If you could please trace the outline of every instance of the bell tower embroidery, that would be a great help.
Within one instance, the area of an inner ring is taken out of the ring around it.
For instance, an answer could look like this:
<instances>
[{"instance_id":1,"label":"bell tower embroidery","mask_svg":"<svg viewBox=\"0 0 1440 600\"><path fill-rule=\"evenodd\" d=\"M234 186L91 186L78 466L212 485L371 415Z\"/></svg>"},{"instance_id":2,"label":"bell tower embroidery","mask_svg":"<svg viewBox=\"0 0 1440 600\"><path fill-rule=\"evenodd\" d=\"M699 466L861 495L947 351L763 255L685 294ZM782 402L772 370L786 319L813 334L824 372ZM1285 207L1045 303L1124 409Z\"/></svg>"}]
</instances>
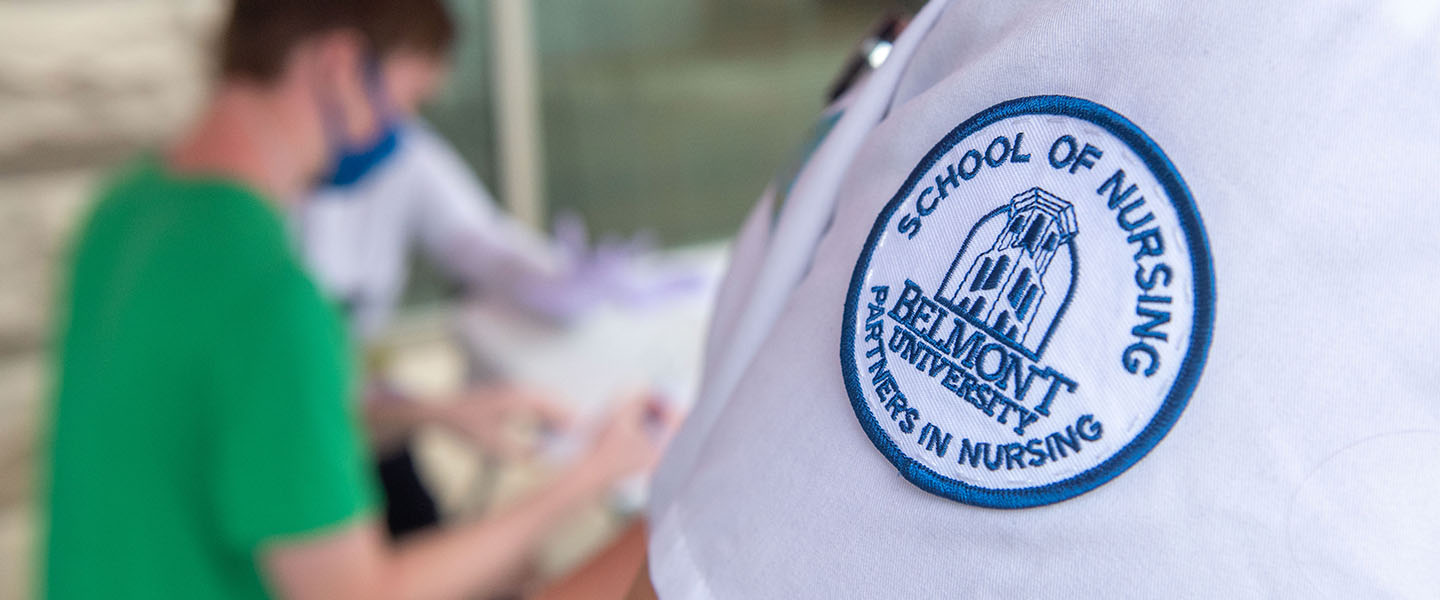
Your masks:
<instances>
[{"instance_id":1,"label":"bell tower embroidery","mask_svg":"<svg viewBox=\"0 0 1440 600\"><path fill-rule=\"evenodd\" d=\"M1073 205L1066 201L1037 187L1015 195L1009 202L1008 219L989 249L979 254L967 265L962 260L966 248L959 250L936 298L970 320L1033 354L1038 354L1042 340L1055 318L1055 311L1048 311L1048 318L1036 319L1047 296L1058 292L1062 298L1068 291L1071 273L1062 271L1053 278L1049 268L1060 250L1068 251L1067 243L1078 233ZM985 224L983 219L974 229Z\"/></svg>"}]
</instances>

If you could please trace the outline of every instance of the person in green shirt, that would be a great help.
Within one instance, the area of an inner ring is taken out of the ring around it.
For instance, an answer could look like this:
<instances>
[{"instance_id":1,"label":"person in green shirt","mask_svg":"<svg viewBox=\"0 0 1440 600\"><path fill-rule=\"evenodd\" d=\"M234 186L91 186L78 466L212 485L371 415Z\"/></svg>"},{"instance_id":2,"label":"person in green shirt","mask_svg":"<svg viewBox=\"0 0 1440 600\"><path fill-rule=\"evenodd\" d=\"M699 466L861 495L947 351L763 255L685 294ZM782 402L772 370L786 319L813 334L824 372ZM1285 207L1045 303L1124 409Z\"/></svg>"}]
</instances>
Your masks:
<instances>
[{"instance_id":1,"label":"person in green shirt","mask_svg":"<svg viewBox=\"0 0 1440 600\"><path fill-rule=\"evenodd\" d=\"M615 477L652 466L659 450L654 407L639 399L621 403L587 455L553 486L491 517L390 545L377 518L377 500L352 399L355 374L339 317L307 278L290 246L281 214L314 183L360 167L385 136L385 116L368 81L371 57L385 52L395 23L412 4L403 0L237 0L221 44L220 80L198 122L163 154L137 160L107 184L73 245L65 304L57 316L56 376L52 417L40 594L52 598L436 598L485 593L523 565L519 547L577 504L600 494Z\"/></svg>"}]
</instances>

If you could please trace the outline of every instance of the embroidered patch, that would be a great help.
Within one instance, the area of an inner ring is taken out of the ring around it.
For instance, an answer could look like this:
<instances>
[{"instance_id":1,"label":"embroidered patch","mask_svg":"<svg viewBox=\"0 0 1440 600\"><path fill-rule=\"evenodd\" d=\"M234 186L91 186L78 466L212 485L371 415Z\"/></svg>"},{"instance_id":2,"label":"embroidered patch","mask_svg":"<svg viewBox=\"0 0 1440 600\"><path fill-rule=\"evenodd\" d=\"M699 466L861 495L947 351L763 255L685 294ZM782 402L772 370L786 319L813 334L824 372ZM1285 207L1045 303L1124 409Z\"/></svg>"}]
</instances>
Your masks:
<instances>
[{"instance_id":1,"label":"embroidered patch","mask_svg":"<svg viewBox=\"0 0 1440 600\"><path fill-rule=\"evenodd\" d=\"M1213 317L1214 285L1205 231L1185 183L1159 147L1126 118L1096 103L1069 96L1019 98L991 107L954 128L926 155L877 218L852 276L843 322L841 359L852 407L871 440L912 483L930 492L968 504L998 508L1034 507L1075 497L1111 480L1148 453L1178 420L1203 369Z\"/></svg>"}]
</instances>

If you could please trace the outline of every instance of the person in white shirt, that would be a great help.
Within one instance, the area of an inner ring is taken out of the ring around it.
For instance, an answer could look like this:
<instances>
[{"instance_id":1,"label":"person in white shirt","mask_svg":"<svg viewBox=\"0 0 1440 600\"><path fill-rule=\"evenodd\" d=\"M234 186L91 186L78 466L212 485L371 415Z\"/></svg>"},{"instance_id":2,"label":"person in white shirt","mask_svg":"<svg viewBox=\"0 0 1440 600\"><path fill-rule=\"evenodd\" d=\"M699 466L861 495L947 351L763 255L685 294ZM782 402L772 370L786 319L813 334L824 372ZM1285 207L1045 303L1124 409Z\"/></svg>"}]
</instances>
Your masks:
<instances>
[{"instance_id":1,"label":"person in white shirt","mask_svg":"<svg viewBox=\"0 0 1440 600\"><path fill-rule=\"evenodd\" d=\"M525 284L561 278L569 268L565 257L550 242L499 209L491 195L449 143L418 118L410 117L397 127L394 153L351 187L321 189L299 215L298 224L304 255L323 285L344 303L361 338L374 339L390 322L408 279L412 251L417 249L448 276L473 291L513 296L526 292ZM422 66L391 66L386 71L392 74ZM398 109L413 115L414 104Z\"/></svg>"},{"instance_id":2,"label":"person in white shirt","mask_svg":"<svg viewBox=\"0 0 1440 600\"><path fill-rule=\"evenodd\" d=\"M418 119L417 112L440 88L448 74L453 25L448 14L426 15L396 26L412 29L407 43L377 59L371 72L373 92L388 112L387 127L375 147L342 158L329 178L293 217L300 251L320 286L343 306L359 344L373 343L391 322L408 278L412 252L416 249L470 291L502 296L552 317L557 304L546 299L565 288L574 270L560 249L496 207L494 200L452 146ZM366 385L364 411L379 461L380 479L386 495L387 525L397 538L434 526L440 519L438 507L418 474L408 441L417 427L430 424L455 433L487 452L511 459L532 450L507 433L507 425L517 420L535 421L545 428L568 427L569 414L543 393L503 383L475 386L449 398L422 401L405 396L377 377Z\"/></svg>"},{"instance_id":3,"label":"person in white shirt","mask_svg":"<svg viewBox=\"0 0 1440 600\"><path fill-rule=\"evenodd\" d=\"M683 600L725 598L1114 598L1434 597L1440 581L1440 405L1434 401L1440 318L1440 214L1432 197L1440 187L1440 8L1423 2L1334 2L1302 6L1241 2L1105 4L931 0L896 41L887 61L850 93L844 113L801 170L777 212L775 192L766 193L740 231L712 324L700 397L656 473L649 509L648 560L633 594Z\"/></svg>"}]
</instances>

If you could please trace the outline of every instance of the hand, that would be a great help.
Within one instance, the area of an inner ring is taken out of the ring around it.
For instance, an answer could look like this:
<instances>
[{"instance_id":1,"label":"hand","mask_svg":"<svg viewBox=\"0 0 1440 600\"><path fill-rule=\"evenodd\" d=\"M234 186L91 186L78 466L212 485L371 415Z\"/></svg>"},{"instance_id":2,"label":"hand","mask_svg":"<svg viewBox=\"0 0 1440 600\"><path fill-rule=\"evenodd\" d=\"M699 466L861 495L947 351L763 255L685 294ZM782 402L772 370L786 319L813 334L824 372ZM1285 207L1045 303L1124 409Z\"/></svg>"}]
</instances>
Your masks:
<instances>
[{"instance_id":1,"label":"hand","mask_svg":"<svg viewBox=\"0 0 1440 600\"><path fill-rule=\"evenodd\" d=\"M451 402L437 406L434 421L464 438L478 448L506 459L524 458L534 452L537 436L521 434L527 425L550 430L563 430L569 428L572 417L569 411L554 402L550 396L533 389L511 385L500 385L469 390Z\"/></svg>"},{"instance_id":2,"label":"hand","mask_svg":"<svg viewBox=\"0 0 1440 600\"><path fill-rule=\"evenodd\" d=\"M583 472L595 477L605 486L632 474L650 471L658 460L665 445L678 426L680 417L662 401L647 393L637 394L622 401L610 415L595 440L588 455L580 465Z\"/></svg>"}]
</instances>

